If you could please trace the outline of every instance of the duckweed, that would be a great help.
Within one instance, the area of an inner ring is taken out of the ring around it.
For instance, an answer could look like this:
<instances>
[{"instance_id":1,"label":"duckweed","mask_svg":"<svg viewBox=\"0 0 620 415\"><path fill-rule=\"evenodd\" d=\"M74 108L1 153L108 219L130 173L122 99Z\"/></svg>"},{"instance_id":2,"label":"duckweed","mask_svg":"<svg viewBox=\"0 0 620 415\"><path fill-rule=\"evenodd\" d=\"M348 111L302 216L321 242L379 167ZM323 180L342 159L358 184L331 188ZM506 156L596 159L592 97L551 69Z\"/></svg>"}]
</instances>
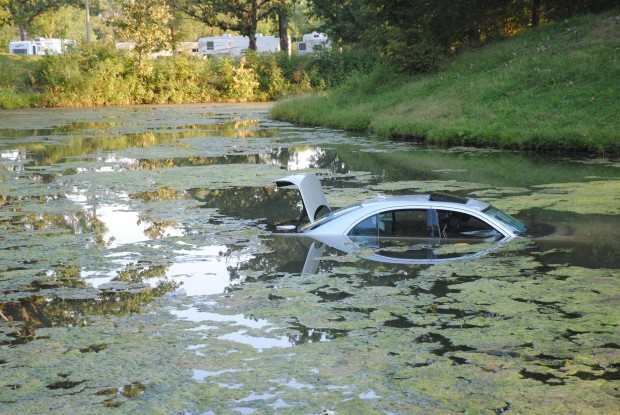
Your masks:
<instances>
[{"instance_id":1,"label":"duckweed","mask_svg":"<svg viewBox=\"0 0 620 415\"><path fill-rule=\"evenodd\" d=\"M149 414L327 413L428 414L479 413L618 413L620 274L612 251L618 241L610 225L618 213L617 163L551 161L501 184L494 163L521 172L530 161L500 152L420 149L403 143L383 143L331 131L297 128L267 121L265 107L231 105L52 111L39 118L6 112L16 126L2 132L0 167L0 346L0 413ZM444 191L477 197L517 214L526 222L550 220L554 234L542 239L519 238L503 244L425 244L387 247L384 252L398 254L407 249L447 256L485 255L434 264L391 264L369 260L378 250L366 246L346 254L326 246L312 272L303 272L312 240L271 233L272 226L298 216L292 196L273 187L273 180L298 170L319 173L330 202L337 208L379 194Z\"/></svg>"}]
</instances>

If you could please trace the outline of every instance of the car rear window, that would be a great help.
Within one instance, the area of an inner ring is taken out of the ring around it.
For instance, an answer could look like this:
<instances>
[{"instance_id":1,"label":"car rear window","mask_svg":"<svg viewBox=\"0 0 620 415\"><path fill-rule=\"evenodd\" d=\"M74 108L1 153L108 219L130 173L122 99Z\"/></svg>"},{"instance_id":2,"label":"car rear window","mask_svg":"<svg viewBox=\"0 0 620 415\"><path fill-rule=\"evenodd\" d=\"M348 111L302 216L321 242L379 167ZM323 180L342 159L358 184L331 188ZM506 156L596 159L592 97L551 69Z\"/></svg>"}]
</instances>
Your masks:
<instances>
[{"instance_id":1,"label":"car rear window","mask_svg":"<svg viewBox=\"0 0 620 415\"><path fill-rule=\"evenodd\" d=\"M308 223L300 227L300 232L304 232L319 227L344 214L348 213L357 209L361 208L361 204L355 204L333 211L322 217L318 220L312 223Z\"/></svg>"}]
</instances>

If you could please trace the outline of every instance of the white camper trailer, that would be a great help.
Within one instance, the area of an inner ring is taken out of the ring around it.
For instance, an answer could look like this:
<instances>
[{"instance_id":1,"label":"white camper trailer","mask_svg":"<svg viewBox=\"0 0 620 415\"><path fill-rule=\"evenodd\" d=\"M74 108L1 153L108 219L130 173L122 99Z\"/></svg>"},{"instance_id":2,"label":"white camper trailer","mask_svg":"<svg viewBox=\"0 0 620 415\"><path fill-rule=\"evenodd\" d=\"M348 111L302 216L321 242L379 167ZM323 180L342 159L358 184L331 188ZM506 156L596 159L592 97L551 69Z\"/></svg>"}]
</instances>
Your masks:
<instances>
[{"instance_id":1,"label":"white camper trailer","mask_svg":"<svg viewBox=\"0 0 620 415\"><path fill-rule=\"evenodd\" d=\"M198 42L179 42L174 45L176 53L184 53L195 56L199 55L198 48ZM117 52L122 51L132 52L136 46L136 42L118 42L115 47ZM155 52L151 52L147 54L148 57L153 59L163 57L170 57L174 55L173 50L169 49Z\"/></svg>"},{"instance_id":2,"label":"white camper trailer","mask_svg":"<svg viewBox=\"0 0 620 415\"><path fill-rule=\"evenodd\" d=\"M244 36L234 36L230 34L224 34L226 35L200 38L198 42L198 49L200 53L204 55L238 57L244 55L247 51L249 47L249 38ZM264 36L257 33L256 38L258 52L276 52L280 51L280 47L279 38L274 36Z\"/></svg>"},{"instance_id":3,"label":"white camper trailer","mask_svg":"<svg viewBox=\"0 0 620 415\"><path fill-rule=\"evenodd\" d=\"M280 46L280 38L273 36L265 36L258 34L256 35L257 45L257 52L277 52L281 51Z\"/></svg>"},{"instance_id":4,"label":"white camper trailer","mask_svg":"<svg viewBox=\"0 0 620 415\"><path fill-rule=\"evenodd\" d=\"M62 54L65 49L77 45L74 40L47 38L37 38L32 41L11 41L9 44L9 53L16 54L35 55L58 54Z\"/></svg>"},{"instance_id":5,"label":"white camper trailer","mask_svg":"<svg viewBox=\"0 0 620 415\"><path fill-rule=\"evenodd\" d=\"M329 50L330 47L328 37L325 33L319 33L314 31L313 33L303 35L303 40L297 43L297 51L299 55L303 55L310 54L323 50Z\"/></svg>"}]
</instances>

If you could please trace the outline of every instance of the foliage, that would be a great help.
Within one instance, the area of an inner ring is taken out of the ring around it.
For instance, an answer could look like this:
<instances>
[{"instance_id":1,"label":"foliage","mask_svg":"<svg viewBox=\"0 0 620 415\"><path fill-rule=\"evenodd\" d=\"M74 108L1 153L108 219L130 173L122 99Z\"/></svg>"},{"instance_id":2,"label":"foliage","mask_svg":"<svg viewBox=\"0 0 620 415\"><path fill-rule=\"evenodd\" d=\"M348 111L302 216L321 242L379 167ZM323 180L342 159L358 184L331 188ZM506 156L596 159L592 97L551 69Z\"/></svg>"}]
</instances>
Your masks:
<instances>
[{"instance_id":1,"label":"foliage","mask_svg":"<svg viewBox=\"0 0 620 415\"><path fill-rule=\"evenodd\" d=\"M218 27L224 31L233 30L249 38L249 50L256 50L256 35L258 22L271 18L281 5L281 0L211 0L207 1L199 0L173 0L174 7L191 17L208 25Z\"/></svg>"},{"instance_id":2,"label":"foliage","mask_svg":"<svg viewBox=\"0 0 620 415\"><path fill-rule=\"evenodd\" d=\"M36 81L33 75L38 72L41 61L41 57L35 57L4 54L6 55L0 55L0 108L8 109L13 108L20 108L32 106L37 102L37 97L33 89L36 85Z\"/></svg>"},{"instance_id":3,"label":"foliage","mask_svg":"<svg viewBox=\"0 0 620 415\"><path fill-rule=\"evenodd\" d=\"M390 137L427 140L448 145L490 146L545 151L581 151L603 154L620 152L617 91L619 87L620 63L615 57L620 44L620 20L615 12L598 16L588 16L543 26L535 31L527 31L507 41L496 42L478 50L463 54L437 74L414 77L389 76L379 71L371 76L352 76L329 96L304 97L277 104L272 113L277 118L289 121L369 132ZM391 84L385 79L396 79Z\"/></svg>"},{"instance_id":4,"label":"foliage","mask_svg":"<svg viewBox=\"0 0 620 415\"><path fill-rule=\"evenodd\" d=\"M61 106L70 107L164 103L188 103L218 101L269 101L301 93L325 90L339 85L352 73L369 73L379 64L376 56L367 52L346 50L342 53L326 53L314 56L289 56L283 53L273 54L250 53L246 56L238 59L206 59L182 54L159 59L140 59L130 53L119 53L99 43L68 50L66 54L41 57L0 54L0 75L7 68L6 86L12 87L10 96L24 94L23 99L11 98L8 104L9 94L5 91L0 101L0 106Z\"/></svg>"},{"instance_id":5,"label":"foliage","mask_svg":"<svg viewBox=\"0 0 620 415\"><path fill-rule=\"evenodd\" d=\"M13 109L20 108L29 107L35 104L37 100L36 94L32 93L24 93L16 92L14 88L11 87L7 88L0 86L0 109Z\"/></svg>"},{"instance_id":6,"label":"foliage","mask_svg":"<svg viewBox=\"0 0 620 415\"><path fill-rule=\"evenodd\" d=\"M9 0L0 0L0 27L1 27L10 21L11 15L7 7L9 4Z\"/></svg>"},{"instance_id":7,"label":"foliage","mask_svg":"<svg viewBox=\"0 0 620 415\"><path fill-rule=\"evenodd\" d=\"M11 22L20 28L20 32L21 40L25 40L30 26L35 18L49 11L58 9L61 6L71 1L69 0L3 0L2 8L4 13L0 15L0 23L7 22ZM10 15L10 18L6 15Z\"/></svg>"},{"instance_id":8,"label":"foliage","mask_svg":"<svg viewBox=\"0 0 620 415\"><path fill-rule=\"evenodd\" d=\"M531 26L537 26L541 20L565 19L579 13L598 12L617 6L617 0L491 0L482 2L477 0L439 1L415 0L310 0L311 12L325 22L322 29L341 44L372 50L388 59L402 71L427 72L436 69L442 53L453 53L462 49L501 36L511 35Z\"/></svg>"},{"instance_id":9,"label":"foliage","mask_svg":"<svg viewBox=\"0 0 620 415\"><path fill-rule=\"evenodd\" d=\"M306 56L288 55L284 53L266 54L251 52L246 56L238 59L228 59L218 58L206 59L183 54L157 59L140 59L130 52L118 53L99 42L73 49L64 54L40 57L0 54L0 75L7 68L6 86L12 87L11 100L5 90L0 99L0 106L8 107L25 106L54 106L71 107L165 103L187 103L217 101L269 101L297 94L324 90L338 86L352 73L367 74L380 64L374 53L346 50L341 53L327 53ZM19 69L12 69L11 62L20 62ZM13 95L26 94L22 99L17 99Z\"/></svg>"},{"instance_id":10,"label":"foliage","mask_svg":"<svg viewBox=\"0 0 620 415\"><path fill-rule=\"evenodd\" d=\"M166 50L170 49L172 44L172 32L170 26L172 19L171 9L166 0L153 0L143 1L121 0L122 10L121 15L110 20L109 24L115 26L121 38L125 41L136 42L135 49L138 55L138 60L141 65L143 59L149 52Z\"/></svg>"}]
</instances>

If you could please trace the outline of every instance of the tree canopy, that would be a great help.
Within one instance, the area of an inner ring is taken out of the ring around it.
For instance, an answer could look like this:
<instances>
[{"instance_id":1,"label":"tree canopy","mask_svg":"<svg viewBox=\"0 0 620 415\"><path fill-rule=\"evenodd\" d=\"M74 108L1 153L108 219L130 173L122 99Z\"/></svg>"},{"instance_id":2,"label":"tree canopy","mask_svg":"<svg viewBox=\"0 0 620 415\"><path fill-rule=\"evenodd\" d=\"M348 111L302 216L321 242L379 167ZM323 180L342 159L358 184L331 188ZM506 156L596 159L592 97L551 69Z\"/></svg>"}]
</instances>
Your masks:
<instances>
[{"instance_id":1,"label":"tree canopy","mask_svg":"<svg viewBox=\"0 0 620 415\"><path fill-rule=\"evenodd\" d=\"M265 20L273 17L276 12L282 10L282 6L283 0L172 0L171 1L175 8L185 13L191 17L208 25L218 27L224 31L232 30L240 33L240 34L249 38L249 49L256 50L256 40L257 26L259 21Z\"/></svg>"},{"instance_id":2,"label":"tree canopy","mask_svg":"<svg viewBox=\"0 0 620 415\"><path fill-rule=\"evenodd\" d=\"M49 11L55 10L64 5L70 3L70 0L0 0L0 4L3 10L0 13L0 24L7 23L12 23L19 27L21 40L26 40L29 28L33 21L39 16Z\"/></svg>"},{"instance_id":3,"label":"tree canopy","mask_svg":"<svg viewBox=\"0 0 620 415\"><path fill-rule=\"evenodd\" d=\"M456 0L448 2L439 0L308 0L312 13L324 22L322 29L341 43L369 49L403 64L405 69L428 70L434 66L437 53L457 51L466 45L475 45L485 40L514 33L529 27L536 27L542 21L567 18L578 13L598 12L618 6L618 0Z\"/></svg>"},{"instance_id":4,"label":"tree canopy","mask_svg":"<svg viewBox=\"0 0 620 415\"><path fill-rule=\"evenodd\" d=\"M137 43L135 49L138 54L139 60L146 54L153 51L166 50L171 48L172 40L172 31L170 25L173 18L170 7L167 0L153 0L143 1L121 0L122 10L121 14L117 17L111 20L110 24L115 26L121 39Z\"/></svg>"}]
</instances>

